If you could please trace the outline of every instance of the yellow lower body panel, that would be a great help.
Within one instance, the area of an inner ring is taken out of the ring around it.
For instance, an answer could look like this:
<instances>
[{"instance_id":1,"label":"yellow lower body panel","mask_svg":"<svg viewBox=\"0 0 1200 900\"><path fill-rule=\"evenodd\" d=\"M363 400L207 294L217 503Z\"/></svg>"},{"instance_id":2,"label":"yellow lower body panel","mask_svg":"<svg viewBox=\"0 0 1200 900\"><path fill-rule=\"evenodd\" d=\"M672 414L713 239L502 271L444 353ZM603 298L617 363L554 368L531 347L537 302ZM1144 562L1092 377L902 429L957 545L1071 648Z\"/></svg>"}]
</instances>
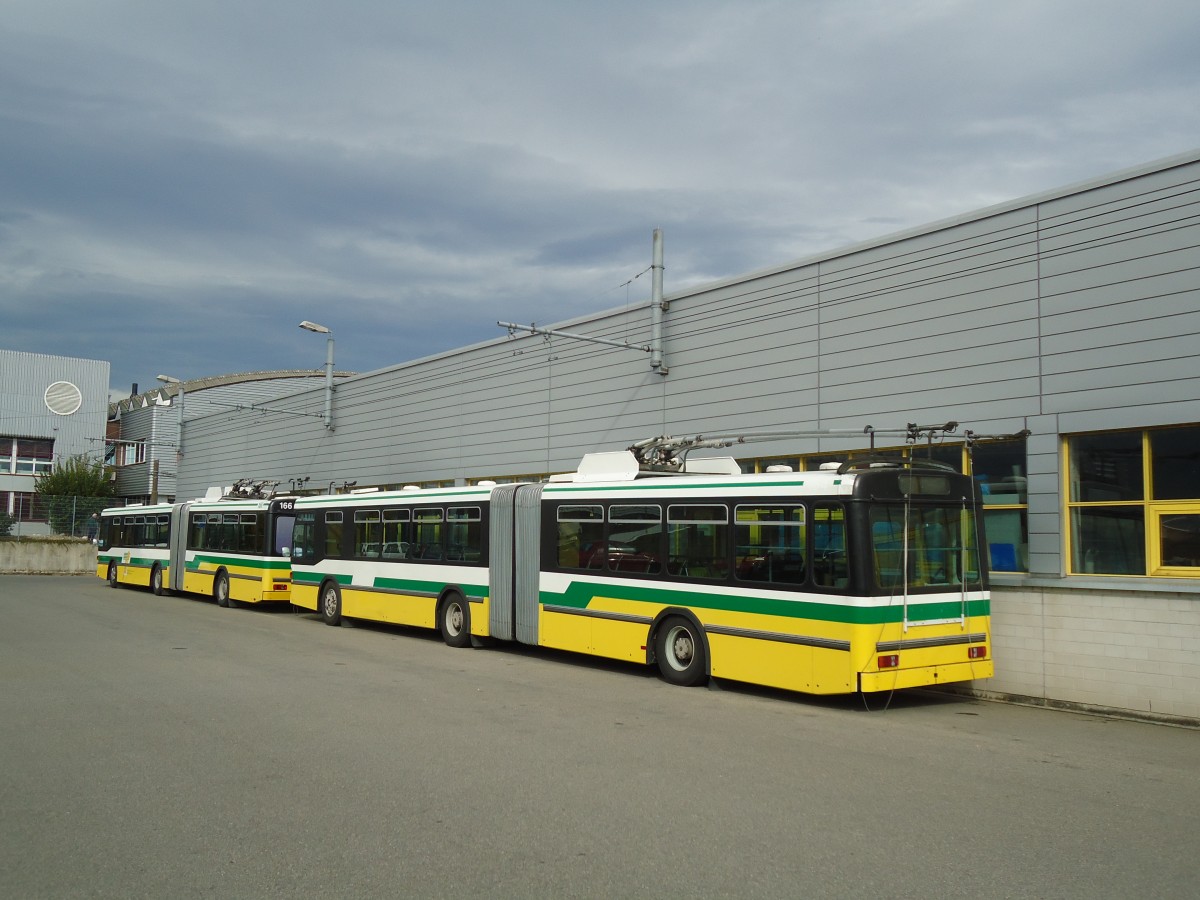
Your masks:
<instances>
[{"instance_id":1,"label":"yellow lower body panel","mask_svg":"<svg viewBox=\"0 0 1200 900\"><path fill-rule=\"evenodd\" d=\"M184 572L183 585L183 591L190 593L211 595L213 588L213 577L216 571L197 571L189 570Z\"/></svg>"},{"instance_id":2,"label":"yellow lower body panel","mask_svg":"<svg viewBox=\"0 0 1200 900\"><path fill-rule=\"evenodd\" d=\"M319 590L317 586L304 583L293 583L290 593L290 602L295 606L314 612L318 610Z\"/></svg>"},{"instance_id":3,"label":"yellow lower body panel","mask_svg":"<svg viewBox=\"0 0 1200 900\"><path fill-rule=\"evenodd\" d=\"M642 621L629 621L547 610L543 608L539 613L538 635L541 646L594 655L619 660L629 660L646 663L646 646L649 624ZM644 608L638 611L644 615Z\"/></svg>"},{"instance_id":4,"label":"yellow lower body panel","mask_svg":"<svg viewBox=\"0 0 1200 900\"><path fill-rule=\"evenodd\" d=\"M693 608L704 628L709 652L709 669L714 677L815 694L846 694L861 689L868 691L931 685L991 677L994 670L991 658L968 659L969 650L987 652L990 635L988 617L972 617L966 621L904 627L901 622L861 624L824 620L791 618L747 612ZM539 623L539 643L544 646L624 660L646 661L650 623L666 606L596 595L584 610L559 611L542 607ZM900 646L898 667L879 671L879 657L897 652L887 649L892 644Z\"/></svg>"},{"instance_id":5,"label":"yellow lower body panel","mask_svg":"<svg viewBox=\"0 0 1200 900\"><path fill-rule=\"evenodd\" d=\"M128 565L119 563L117 567L117 579L119 583L147 587L150 585L151 575L151 568L147 567Z\"/></svg>"},{"instance_id":6,"label":"yellow lower body panel","mask_svg":"<svg viewBox=\"0 0 1200 900\"><path fill-rule=\"evenodd\" d=\"M484 637L490 637L490 596L481 598L470 598L468 604L470 611L470 633L475 636Z\"/></svg>"},{"instance_id":7,"label":"yellow lower body panel","mask_svg":"<svg viewBox=\"0 0 1200 900\"><path fill-rule=\"evenodd\" d=\"M347 617L432 629L436 627L436 598L374 591L356 591L353 587L342 586L342 614Z\"/></svg>"},{"instance_id":8,"label":"yellow lower body panel","mask_svg":"<svg viewBox=\"0 0 1200 900\"><path fill-rule=\"evenodd\" d=\"M989 659L925 666L912 669L894 669L862 673L860 677L861 690L865 692L888 691L894 689L930 686L968 681L992 677L994 673L993 659Z\"/></svg>"},{"instance_id":9,"label":"yellow lower body panel","mask_svg":"<svg viewBox=\"0 0 1200 900\"><path fill-rule=\"evenodd\" d=\"M789 690L817 694L840 694L857 690L848 651L816 647L782 641L720 634L708 634L712 676Z\"/></svg>"}]
</instances>

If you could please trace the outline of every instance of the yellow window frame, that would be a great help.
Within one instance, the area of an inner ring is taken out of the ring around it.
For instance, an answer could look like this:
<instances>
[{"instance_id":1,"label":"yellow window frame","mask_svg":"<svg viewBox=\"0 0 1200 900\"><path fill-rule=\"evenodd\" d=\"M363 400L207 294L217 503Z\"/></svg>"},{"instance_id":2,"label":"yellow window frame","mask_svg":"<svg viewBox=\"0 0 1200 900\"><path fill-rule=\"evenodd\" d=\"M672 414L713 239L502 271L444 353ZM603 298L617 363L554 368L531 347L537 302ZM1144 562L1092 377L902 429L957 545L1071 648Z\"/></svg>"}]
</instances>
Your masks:
<instances>
[{"instance_id":1,"label":"yellow window frame","mask_svg":"<svg viewBox=\"0 0 1200 900\"><path fill-rule=\"evenodd\" d=\"M1147 560L1150 574L1157 576L1193 578L1200 577L1200 561L1194 566L1165 565L1163 559L1162 534L1163 518L1182 515L1195 516L1200 520L1200 501L1175 501L1173 502L1160 502L1148 504L1146 519L1148 547Z\"/></svg>"}]
</instances>

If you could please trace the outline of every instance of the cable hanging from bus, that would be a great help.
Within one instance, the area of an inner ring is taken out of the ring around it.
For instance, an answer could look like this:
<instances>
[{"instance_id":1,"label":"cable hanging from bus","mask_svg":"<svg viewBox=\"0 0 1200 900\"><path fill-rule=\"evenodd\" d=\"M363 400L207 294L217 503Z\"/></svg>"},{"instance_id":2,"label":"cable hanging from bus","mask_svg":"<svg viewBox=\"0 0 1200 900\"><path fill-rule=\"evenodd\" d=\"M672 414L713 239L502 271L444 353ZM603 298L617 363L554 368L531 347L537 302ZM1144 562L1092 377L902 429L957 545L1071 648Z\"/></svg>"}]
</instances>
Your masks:
<instances>
[{"instance_id":1,"label":"cable hanging from bus","mask_svg":"<svg viewBox=\"0 0 1200 900\"><path fill-rule=\"evenodd\" d=\"M149 587L156 596L172 591L209 596L221 607L272 602L288 603L291 591L291 542L295 497L274 495L276 482L241 480L224 492L223 496L165 504L108 508L102 512L98 539L97 574L112 586L131 585Z\"/></svg>"},{"instance_id":2,"label":"cable hanging from bus","mask_svg":"<svg viewBox=\"0 0 1200 900\"><path fill-rule=\"evenodd\" d=\"M437 488L297 498L292 557L292 603L335 625L344 617L435 629L450 646L463 647L491 638L655 665L667 682L695 686L713 677L817 694L868 692L969 681L992 676L990 610L980 494L972 478L927 459L868 458L809 472L777 471L744 475L732 457L686 458L689 450L754 439L777 439L781 434L651 439L623 451L585 455L576 472L551 477L548 482ZM939 426L911 426L902 432L910 442L951 432L957 422ZM802 432L825 437L851 433Z\"/></svg>"}]
</instances>

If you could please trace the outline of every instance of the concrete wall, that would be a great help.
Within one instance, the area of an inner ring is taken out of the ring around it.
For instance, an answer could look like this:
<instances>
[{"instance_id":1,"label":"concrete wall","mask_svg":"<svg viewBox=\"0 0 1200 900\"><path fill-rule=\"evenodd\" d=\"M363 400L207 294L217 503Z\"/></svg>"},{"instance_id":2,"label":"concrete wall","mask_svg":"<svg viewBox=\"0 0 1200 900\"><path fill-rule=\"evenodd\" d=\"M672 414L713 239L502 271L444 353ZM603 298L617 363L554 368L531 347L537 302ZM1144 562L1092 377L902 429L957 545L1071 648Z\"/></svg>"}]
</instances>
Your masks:
<instances>
[{"instance_id":1,"label":"concrete wall","mask_svg":"<svg viewBox=\"0 0 1200 900\"><path fill-rule=\"evenodd\" d=\"M1193 591L1120 591L1062 586L1008 588L993 586L993 632L997 676L975 686L982 691L1046 701L1120 710L1147 716L1200 720L1200 603Z\"/></svg>"},{"instance_id":2,"label":"concrete wall","mask_svg":"<svg viewBox=\"0 0 1200 900\"><path fill-rule=\"evenodd\" d=\"M0 540L0 574L94 574L96 570L96 546L89 541L67 540Z\"/></svg>"}]
</instances>

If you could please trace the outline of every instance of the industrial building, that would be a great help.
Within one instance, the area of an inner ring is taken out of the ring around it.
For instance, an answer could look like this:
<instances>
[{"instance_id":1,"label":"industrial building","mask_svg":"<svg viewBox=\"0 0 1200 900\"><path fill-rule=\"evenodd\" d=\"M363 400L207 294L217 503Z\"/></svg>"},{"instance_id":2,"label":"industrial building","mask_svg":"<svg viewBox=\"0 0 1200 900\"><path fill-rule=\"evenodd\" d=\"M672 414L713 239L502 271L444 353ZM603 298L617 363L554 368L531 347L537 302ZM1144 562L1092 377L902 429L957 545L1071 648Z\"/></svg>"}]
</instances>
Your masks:
<instances>
[{"instance_id":1,"label":"industrial building","mask_svg":"<svg viewBox=\"0 0 1200 900\"><path fill-rule=\"evenodd\" d=\"M108 462L114 466L116 503L149 503L175 500L177 470L183 451L180 433L184 420L232 410L261 408L271 399L310 385L325 384L325 377L310 370L274 370L231 374L184 380L167 375L157 376L162 385L141 393L135 383L129 397L110 403L108 409L110 428ZM337 377L350 377L356 373L342 371Z\"/></svg>"},{"instance_id":2,"label":"industrial building","mask_svg":"<svg viewBox=\"0 0 1200 900\"><path fill-rule=\"evenodd\" d=\"M99 462L103 455L110 363L102 361L5 350L0 350L0 453L0 512L16 520L14 533L46 534L50 531L45 510L36 496L36 476L52 471L55 460L84 455Z\"/></svg>"},{"instance_id":3,"label":"industrial building","mask_svg":"<svg viewBox=\"0 0 1200 900\"><path fill-rule=\"evenodd\" d=\"M782 437L731 449L747 470L781 462L803 469L868 448L929 454L972 472L984 487L993 577L995 677L973 686L982 695L1119 710L1175 722L1200 719L1200 185L1198 151L754 273L581 317L535 334L520 327L485 343L400 364L272 401L270 409L215 412L186 422L178 493L198 497L208 486L247 477L338 488L524 479L572 469L585 451L622 449L638 439L665 434L854 430L862 437ZM890 445L876 430L956 422L951 438L932 446Z\"/></svg>"}]
</instances>

